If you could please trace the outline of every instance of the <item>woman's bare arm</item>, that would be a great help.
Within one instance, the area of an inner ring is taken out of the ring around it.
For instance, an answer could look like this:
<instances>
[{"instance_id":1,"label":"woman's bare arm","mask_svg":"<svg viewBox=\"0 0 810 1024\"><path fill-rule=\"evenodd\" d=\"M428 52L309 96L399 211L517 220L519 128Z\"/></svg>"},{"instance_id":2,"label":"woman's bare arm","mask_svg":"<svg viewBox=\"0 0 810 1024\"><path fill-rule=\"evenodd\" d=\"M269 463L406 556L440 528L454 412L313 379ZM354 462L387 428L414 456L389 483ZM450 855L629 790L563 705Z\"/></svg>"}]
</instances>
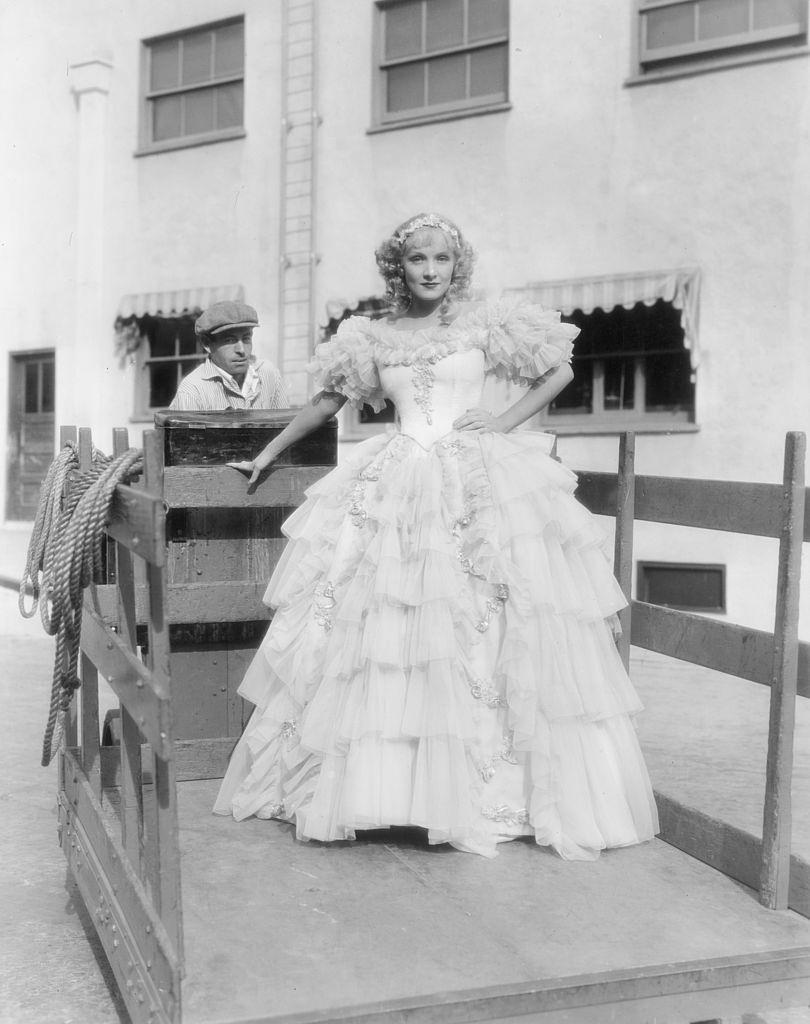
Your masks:
<instances>
[{"instance_id":1,"label":"woman's bare arm","mask_svg":"<svg viewBox=\"0 0 810 1024\"><path fill-rule=\"evenodd\" d=\"M274 462L286 448L315 430L336 414L347 400L341 395L334 392L320 392L302 407L290 423L252 460L227 463L232 467L244 472L250 473L249 484L253 484L264 470Z\"/></svg>"}]
</instances>

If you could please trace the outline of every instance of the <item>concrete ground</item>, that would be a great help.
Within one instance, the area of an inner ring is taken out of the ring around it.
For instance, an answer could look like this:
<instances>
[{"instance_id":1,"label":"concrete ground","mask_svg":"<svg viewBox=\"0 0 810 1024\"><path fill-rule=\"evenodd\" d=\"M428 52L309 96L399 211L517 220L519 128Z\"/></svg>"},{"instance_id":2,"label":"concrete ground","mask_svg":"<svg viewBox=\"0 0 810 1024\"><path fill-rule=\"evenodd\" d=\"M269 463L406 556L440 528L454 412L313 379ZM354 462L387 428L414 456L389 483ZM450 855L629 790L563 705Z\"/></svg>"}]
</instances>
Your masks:
<instances>
[{"instance_id":1,"label":"concrete ground","mask_svg":"<svg viewBox=\"0 0 810 1024\"><path fill-rule=\"evenodd\" d=\"M0 748L0 805L4 810L4 826L0 833L0 856L6 869L0 877L0 906L4 911L0 952L0 1024L124 1024L128 1021L90 920L67 873L56 835L56 766L40 767L40 750L48 706L54 641L45 635L38 619L26 620L19 616L16 594L7 583L21 574L29 534L26 528L0 529L0 610L0 658L5 670L0 677L0 694L5 712L5 741ZM639 724L655 781L665 779L689 798L730 807L741 822L752 813L742 798L750 780L730 763L735 750L761 747L761 687L749 703L724 678L710 679L699 670L678 668L661 659L636 653L633 675L648 709ZM722 1024L810 1024L810 1009L792 1009L725 1019ZM701 771L686 771L679 760L666 751L681 748L701 752ZM802 787L810 776L806 752L810 744L802 744L800 770ZM799 810L804 823L810 822L810 805ZM801 729L810 727L803 708ZM708 694L710 708L700 706ZM721 787L730 786L725 799Z\"/></svg>"}]
</instances>

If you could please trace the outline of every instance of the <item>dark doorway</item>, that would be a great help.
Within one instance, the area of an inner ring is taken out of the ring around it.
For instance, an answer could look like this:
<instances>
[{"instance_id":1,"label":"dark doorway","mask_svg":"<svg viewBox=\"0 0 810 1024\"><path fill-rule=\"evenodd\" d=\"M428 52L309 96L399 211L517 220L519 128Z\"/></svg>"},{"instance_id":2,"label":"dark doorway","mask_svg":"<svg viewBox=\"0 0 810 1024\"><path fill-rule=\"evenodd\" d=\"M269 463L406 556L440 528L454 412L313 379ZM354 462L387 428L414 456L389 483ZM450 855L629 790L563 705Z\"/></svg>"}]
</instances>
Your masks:
<instances>
[{"instance_id":1,"label":"dark doorway","mask_svg":"<svg viewBox=\"0 0 810 1024\"><path fill-rule=\"evenodd\" d=\"M55 360L53 350L11 356L9 371L9 445L8 482L6 518L12 520L33 520L36 514L41 484L54 457L55 415Z\"/></svg>"}]
</instances>

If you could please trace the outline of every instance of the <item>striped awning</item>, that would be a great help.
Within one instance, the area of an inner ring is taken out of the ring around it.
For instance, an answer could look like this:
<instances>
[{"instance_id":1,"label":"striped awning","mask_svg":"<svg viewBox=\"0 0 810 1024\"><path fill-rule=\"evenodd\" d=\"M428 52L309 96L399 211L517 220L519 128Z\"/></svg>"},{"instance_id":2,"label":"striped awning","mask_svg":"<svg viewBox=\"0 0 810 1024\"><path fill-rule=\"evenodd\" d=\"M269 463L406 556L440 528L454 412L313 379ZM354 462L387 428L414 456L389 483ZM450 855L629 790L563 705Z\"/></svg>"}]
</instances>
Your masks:
<instances>
[{"instance_id":1,"label":"striped awning","mask_svg":"<svg viewBox=\"0 0 810 1024\"><path fill-rule=\"evenodd\" d=\"M117 313L117 318L124 319L147 315L178 316L185 312L190 313L203 310L216 301L244 301L244 289L242 285L220 285L176 290L127 295L121 299Z\"/></svg>"},{"instance_id":2,"label":"striped awning","mask_svg":"<svg viewBox=\"0 0 810 1024\"><path fill-rule=\"evenodd\" d=\"M555 309L568 316L577 309L587 314L598 308L607 312L619 305L628 310L641 301L649 307L662 298L681 311L681 323L684 333L684 345L690 351L692 367L697 367L699 360L698 317L699 304L700 272L695 266L670 270L577 278L534 283L522 287L507 289L505 294Z\"/></svg>"}]
</instances>

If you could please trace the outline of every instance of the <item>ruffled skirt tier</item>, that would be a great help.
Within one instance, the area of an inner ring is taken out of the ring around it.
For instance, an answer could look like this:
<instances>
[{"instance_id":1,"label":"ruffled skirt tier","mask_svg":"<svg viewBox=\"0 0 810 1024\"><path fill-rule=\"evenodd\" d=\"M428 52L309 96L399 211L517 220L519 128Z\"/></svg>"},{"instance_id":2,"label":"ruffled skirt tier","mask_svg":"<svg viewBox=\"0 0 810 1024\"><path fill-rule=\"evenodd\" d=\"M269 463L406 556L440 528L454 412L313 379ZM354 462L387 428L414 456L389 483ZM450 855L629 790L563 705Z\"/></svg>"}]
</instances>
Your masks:
<instances>
[{"instance_id":1,"label":"ruffled skirt tier","mask_svg":"<svg viewBox=\"0 0 810 1024\"><path fill-rule=\"evenodd\" d=\"M308 490L307 500L284 524L289 541L264 596L276 613L239 692L257 707L232 758L214 810L241 819L253 815L294 821L299 839L352 839L358 829L414 824L428 829L429 840L493 856L498 841L526 833L571 859L592 859L601 849L648 840L657 830L655 803L630 716L641 707L615 648L610 622L625 602L606 561L598 522L573 498L576 476L548 456L548 436L532 434L477 434L457 432L426 450L405 434L379 436L359 445L352 457Z\"/></svg>"}]
</instances>

